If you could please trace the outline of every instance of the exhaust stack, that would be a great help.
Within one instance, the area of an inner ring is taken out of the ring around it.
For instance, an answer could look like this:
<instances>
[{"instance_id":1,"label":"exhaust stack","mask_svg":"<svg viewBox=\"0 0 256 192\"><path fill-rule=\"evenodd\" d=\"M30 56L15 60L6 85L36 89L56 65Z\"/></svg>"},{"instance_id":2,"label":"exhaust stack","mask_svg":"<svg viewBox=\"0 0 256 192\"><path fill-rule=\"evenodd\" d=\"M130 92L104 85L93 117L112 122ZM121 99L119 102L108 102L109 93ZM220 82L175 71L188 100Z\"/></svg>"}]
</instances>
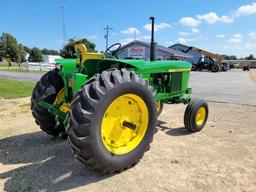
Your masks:
<instances>
[{"instance_id":1,"label":"exhaust stack","mask_svg":"<svg viewBox=\"0 0 256 192\"><path fill-rule=\"evenodd\" d=\"M148 19L150 19L152 23L151 24L151 28L152 26L151 31L151 40L150 55L150 61L156 61L157 59L157 44L158 43L154 42L154 25L155 17L151 17Z\"/></svg>"}]
</instances>

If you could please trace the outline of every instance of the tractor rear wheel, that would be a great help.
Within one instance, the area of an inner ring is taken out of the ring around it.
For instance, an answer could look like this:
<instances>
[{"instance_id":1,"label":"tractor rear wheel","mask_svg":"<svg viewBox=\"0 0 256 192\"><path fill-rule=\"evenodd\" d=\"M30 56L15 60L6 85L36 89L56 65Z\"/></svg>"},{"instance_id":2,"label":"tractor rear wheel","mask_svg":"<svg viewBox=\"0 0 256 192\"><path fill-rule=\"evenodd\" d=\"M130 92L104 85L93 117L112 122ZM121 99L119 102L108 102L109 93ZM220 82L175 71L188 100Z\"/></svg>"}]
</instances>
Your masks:
<instances>
[{"instance_id":1,"label":"tractor rear wheel","mask_svg":"<svg viewBox=\"0 0 256 192\"><path fill-rule=\"evenodd\" d=\"M64 131L64 127L62 123L56 121L55 116L49 112L44 108L38 105L38 100L41 100L46 102L50 104L54 103L57 96L62 89L64 85L62 78L58 75L57 70L58 69L54 69L54 70L48 72L44 75L42 77L37 83L32 93L31 102L31 106L32 114L35 119L36 122L44 132L55 137L57 136Z\"/></svg>"},{"instance_id":2,"label":"tractor rear wheel","mask_svg":"<svg viewBox=\"0 0 256 192\"><path fill-rule=\"evenodd\" d=\"M185 111L184 118L184 124L186 129L191 132L198 132L202 130L205 125L207 121L208 115L208 106L205 100L199 99L195 98L197 99L192 99L187 106Z\"/></svg>"},{"instance_id":3,"label":"tractor rear wheel","mask_svg":"<svg viewBox=\"0 0 256 192\"><path fill-rule=\"evenodd\" d=\"M142 157L144 152L148 150L154 134L157 120L156 101L152 91L147 82L139 77L136 73L123 69L121 70L113 70L103 71L100 75L98 74L91 78L82 88L77 94L72 102L68 118L68 123L67 130L68 138L75 156L83 163L97 171L104 173L120 172L135 165Z\"/></svg>"},{"instance_id":4,"label":"tractor rear wheel","mask_svg":"<svg viewBox=\"0 0 256 192\"><path fill-rule=\"evenodd\" d=\"M214 65L216 64L212 65L210 70L215 73L216 72L220 71L220 69L219 65Z\"/></svg>"}]
</instances>

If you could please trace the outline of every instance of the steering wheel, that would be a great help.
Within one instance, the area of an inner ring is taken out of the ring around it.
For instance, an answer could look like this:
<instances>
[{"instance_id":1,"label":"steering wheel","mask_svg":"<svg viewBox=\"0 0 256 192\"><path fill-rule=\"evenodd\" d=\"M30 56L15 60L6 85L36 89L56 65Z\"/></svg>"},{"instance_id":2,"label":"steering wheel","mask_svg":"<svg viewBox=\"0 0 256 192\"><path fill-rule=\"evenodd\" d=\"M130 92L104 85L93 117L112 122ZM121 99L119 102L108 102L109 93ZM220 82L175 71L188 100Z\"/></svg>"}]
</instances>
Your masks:
<instances>
[{"instance_id":1,"label":"steering wheel","mask_svg":"<svg viewBox=\"0 0 256 192\"><path fill-rule=\"evenodd\" d=\"M109 57L113 57L113 56L118 59L119 58L117 54L120 50L121 46L121 44L120 43L116 43L107 48L107 51L106 49L105 54L109 53L112 55ZM110 50L114 47L117 46L117 48L113 50Z\"/></svg>"}]
</instances>

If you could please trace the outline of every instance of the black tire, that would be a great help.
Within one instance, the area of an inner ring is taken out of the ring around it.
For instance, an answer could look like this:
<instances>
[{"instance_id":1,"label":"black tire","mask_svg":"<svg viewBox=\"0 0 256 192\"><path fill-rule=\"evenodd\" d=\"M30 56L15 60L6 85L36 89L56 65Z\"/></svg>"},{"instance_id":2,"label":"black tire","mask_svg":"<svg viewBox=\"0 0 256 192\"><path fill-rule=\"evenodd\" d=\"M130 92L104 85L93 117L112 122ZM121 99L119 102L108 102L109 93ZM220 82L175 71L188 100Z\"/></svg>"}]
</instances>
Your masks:
<instances>
[{"instance_id":1,"label":"black tire","mask_svg":"<svg viewBox=\"0 0 256 192\"><path fill-rule=\"evenodd\" d=\"M215 73L219 71L220 71L220 69L219 65L214 65L216 64L212 65L210 70Z\"/></svg>"},{"instance_id":2,"label":"black tire","mask_svg":"<svg viewBox=\"0 0 256 192\"><path fill-rule=\"evenodd\" d=\"M157 121L156 102L151 89L147 82L136 74L125 69L120 70L104 71L99 75L98 74L91 78L82 88L77 94L72 102L68 118L68 124L67 129L68 139L75 155L81 162L97 171L104 173L120 172L135 165L142 158L145 151L149 150L149 146L153 139L153 134L154 134ZM101 138L101 123L105 112L109 105L118 97L125 94L135 94L143 99L148 109L149 120L148 121L148 126L144 137L137 147L130 152L121 155L117 155L112 153L106 149Z\"/></svg>"},{"instance_id":3,"label":"black tire","mask_svg":"<svg viewBox=\"0 0 256 192\"><path fill-rule=\"evenodd\" d=\"M163 102L159 101L160 102L160 106L158 110L157 108L157 117L159 117L163 110L164 105Z\"/></svg>"},{"instance_id":4,"label":"black tire","mask_svg":"<svg viewBox=\"0 0 256 192\"><path fill-rule=\"evenodd\" d=\"M208 114L209 112L207 103L205 100L199 99L195 98L197 99L191 99L191 100L187 106L185 111L184 118L184 124L186 129L190 132L198 132L202 130L206 123L208 118ZM206 115L202 124L198 125L197 125L196 121L196 117L198 110L202 107L205 109L206 113Z\"/></svg>"},{"instance_id":5,"label":"black tire","mask_svg":"<svg viewBox=\"0 0 256 192\"><path fill-rule=\"evenodd\" d=\"M61 132L65 131L64 128L63 124L55 120L55 116L43 108L38 105L37 100L42 100L52 105L57 95L64 85L62 78L58 75L57 70L58 69L54 69L54 70L48 72L41 77L40 81L38 81L32 93L31 102L31 108L33 117L34 117L36 122L44 132L55 137L59 135Z\"/></svg>"},{"instance_id":6,"label":"black tire","mask_svg":"<svg viewBox=\"0 0 256 192\"><path fill-rule=\"evenodd\" d=\"M248 66L244 66L243 69L243 71L249 71L249 67Z\"/></svg>"},{"instance_id":7,"label":"black tire","mask_svg":"<svg viewBox=\"0 0 256 192\"><path fill-rule=\"evenodd\" d=\"M192 64L191 72L192 71L196 71L197 69L197 65L196 64Z\"/></svg>"}]
</instances>

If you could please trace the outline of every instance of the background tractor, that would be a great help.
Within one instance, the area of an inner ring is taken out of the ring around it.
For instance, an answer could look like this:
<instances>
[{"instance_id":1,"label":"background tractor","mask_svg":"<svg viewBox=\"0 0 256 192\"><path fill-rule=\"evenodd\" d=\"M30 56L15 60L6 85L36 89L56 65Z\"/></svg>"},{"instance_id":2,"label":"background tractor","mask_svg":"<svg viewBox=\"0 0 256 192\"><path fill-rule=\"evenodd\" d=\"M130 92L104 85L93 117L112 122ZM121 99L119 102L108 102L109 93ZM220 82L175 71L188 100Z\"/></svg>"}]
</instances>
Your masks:
<instances>
[{"instance_id":1,"label":"background tractor","mask_svg":"<svg viewBox=\"0 0 256 192\"><path fill-rule=\"evenodd\" d=\"M217 54L211 53L207 51L194 47L190 47L186 52L186 53L192 50L196 51L202 54L203 56L199 59L197 63L193 63L192 66L192 71L201 71L204 69L208 70L213 72L226 71L230 69L228 63L223 62L224 58L224 56Z\"/></svg>"},{"instance_id":2,"label":"background tractor","mask_svg":"<svg viewBox=\"0 0 256 192\"><path fill-rule=\"evenodd\" d=\"M50 71L44 75L34 88L31 100L31 109L36 122L40 127L44 131L50 135L57 136L67 134L68 140L75 155L80 161L97 171L105 173L120 172L135 165L142 157L145 151L149 150L149 146L153 139L157 123L157 118L163 108L163 104L170 104L181 103L188 104L185 112L184 119L185 128L191 132L199 132L204 126L208 117L208 107L206 101L199 99L190 99L191 88L188 88L188 83L191 67L190 63L182 61L156 61L156 51L157 45L154 41L154 18L151 16L152 24L151 61L137 60L125 60L106 58L103 54L87 52L87 48L81 44L75 45L77 59L58 59L56 69ZM118 56L118 48L112 51L109 47L108 51L112 58ZM115 46L121 46L117 43Z\"/></svg>"}]
</instances>

